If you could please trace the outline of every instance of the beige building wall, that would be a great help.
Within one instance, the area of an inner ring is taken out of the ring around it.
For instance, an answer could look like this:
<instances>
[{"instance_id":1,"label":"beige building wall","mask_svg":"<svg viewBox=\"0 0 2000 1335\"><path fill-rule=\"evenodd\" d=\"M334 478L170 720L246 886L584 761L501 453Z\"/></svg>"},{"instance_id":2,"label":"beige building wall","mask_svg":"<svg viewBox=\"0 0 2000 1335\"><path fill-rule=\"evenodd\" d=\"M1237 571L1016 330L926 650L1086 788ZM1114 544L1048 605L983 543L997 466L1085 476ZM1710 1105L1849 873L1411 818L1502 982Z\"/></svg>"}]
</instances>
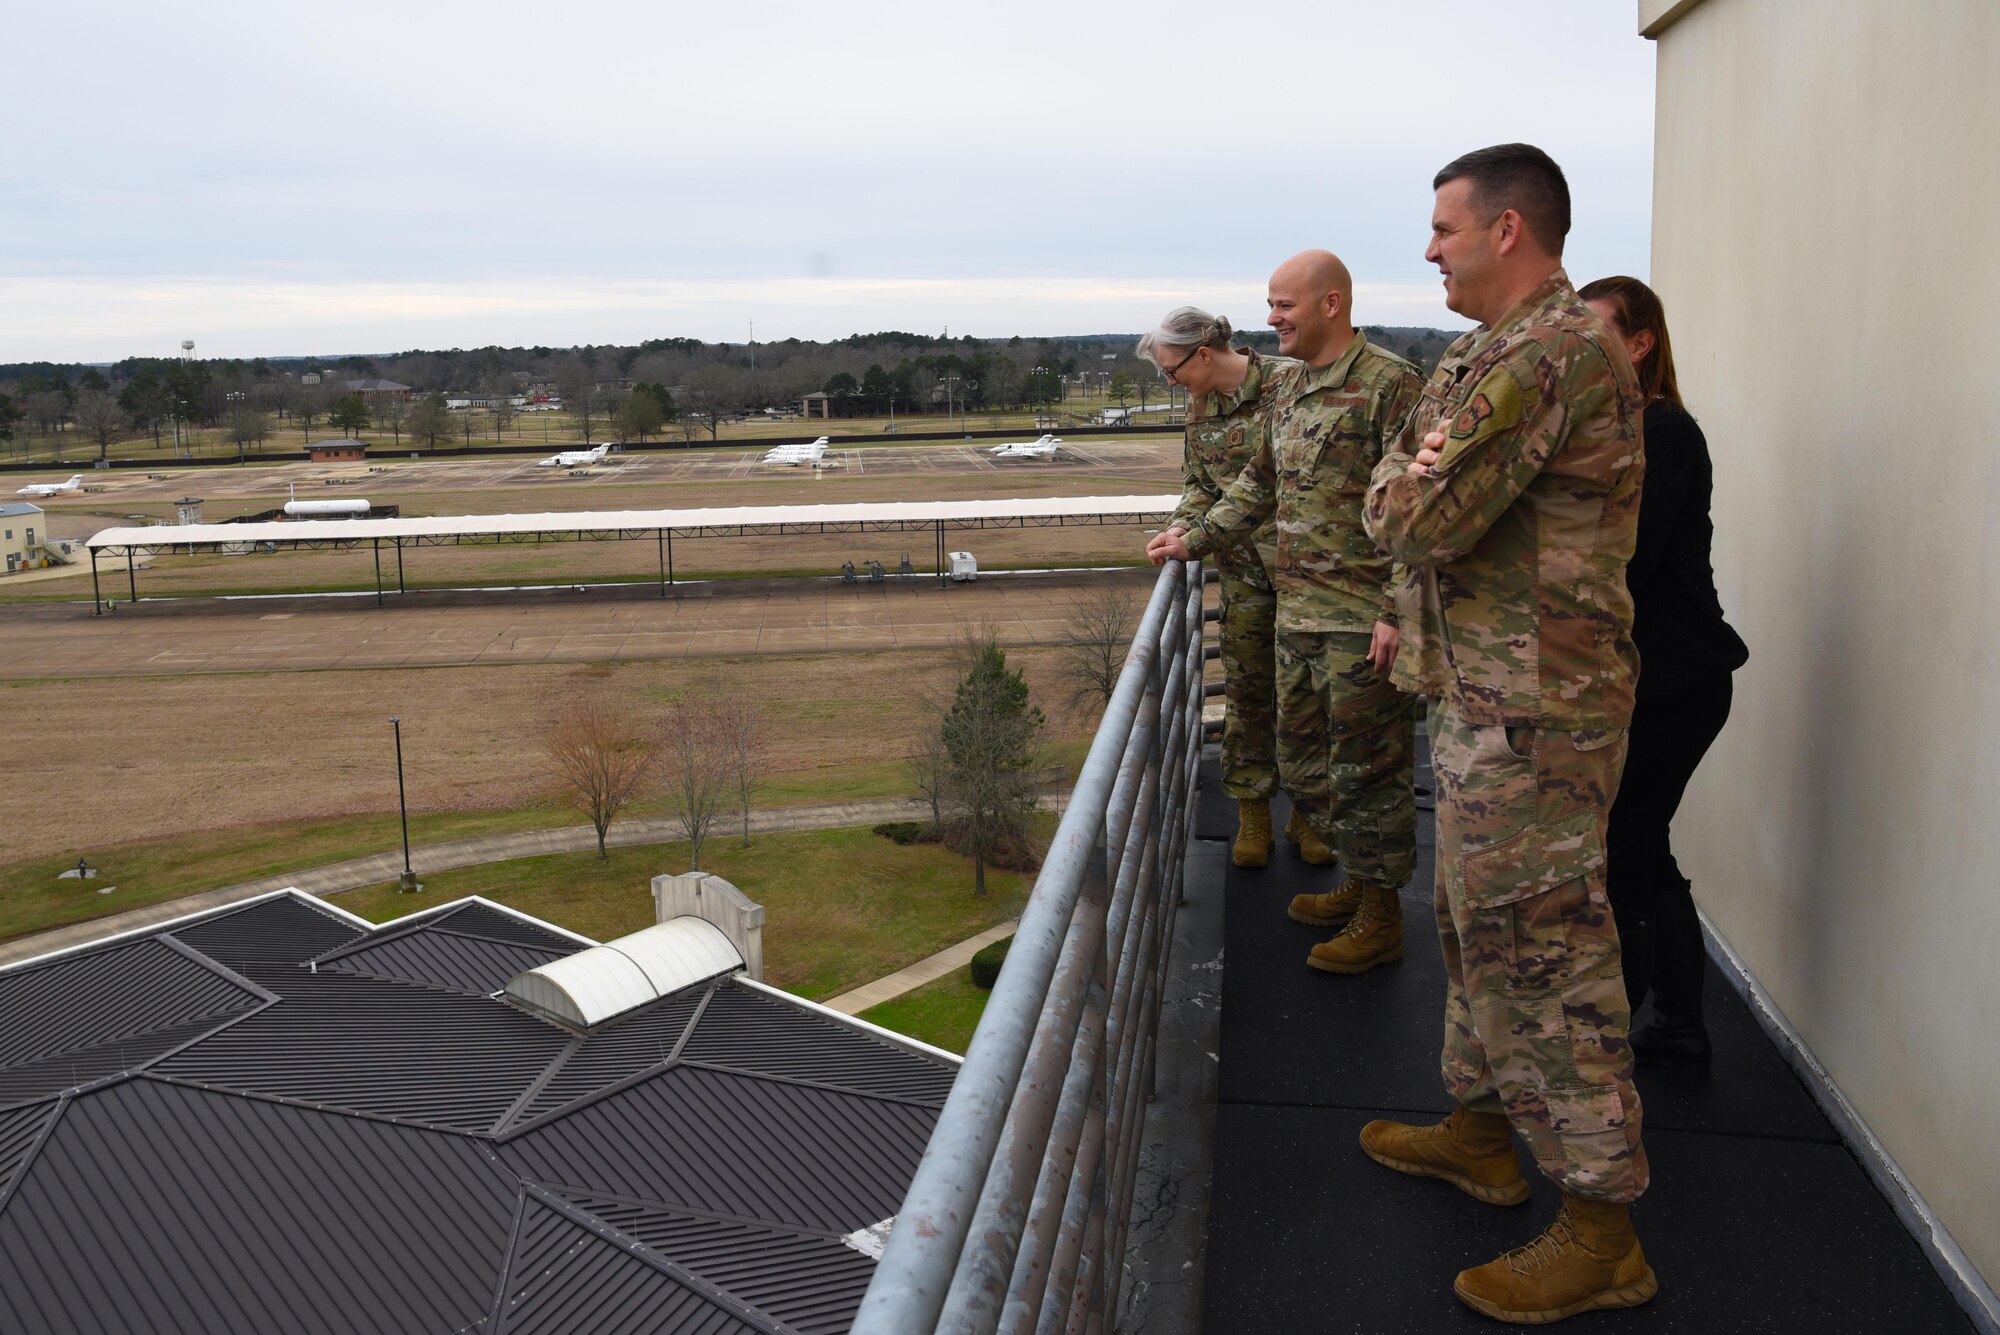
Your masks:
<instances>
[{"instance_id":1,"label":"beige building wall","mask_svg":"<svg viewBox=\"0 0 2000 1335\"><path fill-rule=\"evenodd\" d=\"M1658 39L1653 280L1664 298L1684 391L1715 456L1716 571L1724 607L1751 647L1730 723L1690 789L1675 841L1702 906L1989 1284L2000 1278L2000 495L2000 2L1979 0L1641 0L1640 25Z\"/></svg>"}]
</instances>

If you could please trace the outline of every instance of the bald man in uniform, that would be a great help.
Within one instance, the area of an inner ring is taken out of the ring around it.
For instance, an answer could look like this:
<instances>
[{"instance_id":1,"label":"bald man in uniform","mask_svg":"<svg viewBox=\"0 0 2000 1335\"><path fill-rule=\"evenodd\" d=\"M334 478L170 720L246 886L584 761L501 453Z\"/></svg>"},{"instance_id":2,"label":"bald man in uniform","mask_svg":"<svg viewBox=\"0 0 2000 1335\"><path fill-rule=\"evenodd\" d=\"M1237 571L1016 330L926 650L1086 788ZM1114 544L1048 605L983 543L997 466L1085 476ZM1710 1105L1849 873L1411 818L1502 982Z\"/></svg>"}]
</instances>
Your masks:
<instances>
[{"instance_id":1,"label":"bald man in uniform","mask_svg":"<svg viewBox=\"0 0 2000 1335\"><path fill-rule=\"evenodd\" d=\"M1416 819L1412 783L1415 701L1388 680L1399 646L1390 562L1363 527L1368 478L1421 395L1422 380L1414 365L1373 345L1351 324L1352 281L1346 266L1328 250L1307 250L1283 263L1269 279L1269 323L1279 334L1279 352L1298 360L1278 365L1267 379L1259 408L1263 442L1230 490L1185 530L1170 527L1148 546L1154 562L1207 555L1245 541L1269 515L1276 518L1278 749L1280 781L1312 828L1341 857L1343 880L1330 892L1297 896L1287 911L1294 920L1339 931L1308 953L1307 964L1330 974L1356 974L1402 958L1402 917L1398 889L1414 872Z\"/></svg>"}]
</instances>

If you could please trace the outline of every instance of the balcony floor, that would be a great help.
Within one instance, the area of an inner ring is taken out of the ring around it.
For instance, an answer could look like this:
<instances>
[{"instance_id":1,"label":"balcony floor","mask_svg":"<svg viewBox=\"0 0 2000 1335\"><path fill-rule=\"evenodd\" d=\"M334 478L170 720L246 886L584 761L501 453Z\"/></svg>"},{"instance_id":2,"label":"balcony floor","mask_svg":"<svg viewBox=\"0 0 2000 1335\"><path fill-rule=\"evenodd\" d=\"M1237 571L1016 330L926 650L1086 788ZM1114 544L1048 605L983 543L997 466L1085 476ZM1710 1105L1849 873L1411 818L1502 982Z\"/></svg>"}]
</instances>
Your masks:
<instances>
[{"instance_id":1,"label":"balcony floor","mask_svg":"<svg viewBox=\"0 0 2000 1335\"><path fill-rule=\"evenodd\" d=\"M1355 1142L1360 1126L1378 1116L1431 1122L1449 1109L1438 1071L1444 979L1430 905L1430 814L1423 814L1419 872L1405 893L1406 959L1353 978L1308 969L1305 954L1324 934L1284 917L1291 894L1327 888L1333 878L1282 848L1266 870L1226 869L1219 1087L1207 1232L1204 1329L1219 1335L1267 1330L1437 1333L1501 1328L1459 1304L1450 1290L1454 1273L1529 1240L1552 1218L1559 1195L1521 1151L1534 1199L1512 1210L1478 1204L1445 1184L1401 1176L1366 1159ZM1973 1329L1937 1274L1740 998L1711 970L1707 1000L1717 1055L1708 1074L1639 1069L1653 1182L1634 1218L1662 1290L1645 1308L1576 1318L1589 1331L1949 1332ZM1197 837L1229 836L1235 818L1211 760L1205 763Z\"/></svg>"}]
</instances>

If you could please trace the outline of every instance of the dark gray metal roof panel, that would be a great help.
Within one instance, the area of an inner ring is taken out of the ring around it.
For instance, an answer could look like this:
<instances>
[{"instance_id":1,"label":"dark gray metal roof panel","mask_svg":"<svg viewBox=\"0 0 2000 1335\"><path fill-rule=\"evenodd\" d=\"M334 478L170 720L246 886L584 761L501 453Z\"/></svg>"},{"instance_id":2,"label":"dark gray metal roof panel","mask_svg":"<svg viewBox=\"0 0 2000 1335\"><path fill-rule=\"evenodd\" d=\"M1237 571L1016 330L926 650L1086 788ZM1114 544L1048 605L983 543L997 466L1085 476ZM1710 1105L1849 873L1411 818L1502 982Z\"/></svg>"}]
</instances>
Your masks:
<instances>
[{"instance_id":1,"label":"dark gray metal roof panel","mask_svg":"<svg viewBox=\"0 0 2000 1335\"><path fill-rule=\"evenodd\" d=\"M500 1003L405 983L324 970L275 981L282 1000L153 1068L170 1078L473 1133L493 1127L572 1039L564 1030Z\"/></svg>"},{"instance_id":2,"label":"dark gray metal roof panel","mask_svg":"<svg viewBox=\"0 0 2000 1335\"><path fill-rule=\"evenodd\" d=\"M469 903L443 914L430 923L431 927L498 940L530 948L550 950L562 955L572 954L587 947L574 938L481 904Z\"/></svg>"},{"instance_id":3,"label":"dark gray metal roof panel","mask_svg":"<svg viewBox=\"0 0 2000 1335\"><path fill-rule=\"evenodd\" d=\"M41 1136L62 1108L59 1100L48 1100L0 1112L0 1208L4 1205L17 1174L26 1166Z\"/></svg>"},{"instance_id":4,"label":"dark gray metal roof panel","mask_svg":"<svg viewBox=\"0 0 2000 1335\"><path fill-rule=\"evenodd\" d=\"M0 1283L18 1327L35 1331L336 1332L442 1332L468 1327L490 1311L512 1228L518 1186L471 1140L195 1090L140 1077L73 1098L0 1214Z\"/></svg>"},{"instance_id":5,"label":"dark gray metal roof panel","mask_svg":"<svg viewBox=\"0 0 2000 1335\"><path fill-rule=\"evenodd\" d=\"M573 1191L642 1197L668 1204L839 1234L870 1225L896 1213L937 1118L936 1110L831 1090L679 1065L497 1146L500 1157L526 1179Z\"/></svg>"},{"instance_id":6,"label":"dark gray metal roof panel","mask_svg":"<svg viewBox=\"0 0 2000 1335\"><path fill-rule=\"evenodd\" d=\"M295 966L363 937L365 933L345 919L298 897L285 896L261 901L245 908L210 918L173 933L179 940L264 985L272 985L266 975L276 971L282 976Z\"/></svg>"},{"instance_id":7,"label":"dark gray metal roof panel","mask_svg":"<svg viewBox=\"0 0 2000 1335\"><path fill-rule=\"evenodd\" d=\"M758 995L743 987L720 986L682 1049L681 1059L781 1076L943 1107L958 1068L909 1053L840 1023Z\"/></svg>"},{"instance_id":8,"label":"dark gray metal roof panel","mask_svg":"<svg viewBox=\"0 0 2000 1335\"><path fill-rule=\"evenodd\" d=\"M440 930L427 929L396 936L377 945L363 943L318 964L319 969L392 979L474 995L487 995L501 990L514 975L574 952L538 949Z\"/></svg>"},{"instance_id":9,"label":"dark gray metal roof panel","mask_svg":"<svg viewBox=\"0 0 2000 1335\"><path fill-rule=\"evenodd\" d=\"M691 1018L709 992L709 984L686 990L630 1013L580 1039L544 1085L514 1118L515 1127L548 1115L652 1069L665 1066L675 1052Z\"/></svg>"},{"instance_id":10,"label":"dark gray metal roof panel","mask_svg":"<svg viewBox=\"0 0 2000 1335\"><path fill-rule=\"evenodd\" d=\"M0 1069L131 1039L203 1017L225 1016L262 1005L262 999L233 979L154 938L139 938L105 949L66 956L0 974Z\"/></svg>"},{"instance_id":11,"label":"dark gray metal roof panel","mask_svg":"<svg viewBox=\"0 0 2000 1335\"><path fill-rule=\"evenodd\" d=\"M654 1204L601 1197L573 1196L572 1203L667 1260L804 1335L829 1335L848 1330L875 1269L873 1260L834 1238L673 1210Z\"/></svg>"},{"instance_id":12,"label":"dark gray metal roof panel","mask_svg":"<svg viewBox=\"0 0 2000 1335\"><path fill-rule=\"evenodd\" d=\"M677 1335L761 1335L772 1328L742 1319L612 1239L601 1236L555 1208L531 1199L526 1204L496 1325L496 1335L639 1335L646 1332L673 1332Z\"/></svg>"},{"instance_id":13,"label":"dark gray metal roof panel","mask_svg":"<svg viewBox=\"0 0 2000 1335\"><path fill-rule=\"evenodd\" d=\"M123 1073L134 1073L148 1068L160 1058L232 1022L233 1014L193 1019L178 1025L114 1043L108 1043L0 1070L0 1108L38 1101Z\"/></svg>"}]
</instances>

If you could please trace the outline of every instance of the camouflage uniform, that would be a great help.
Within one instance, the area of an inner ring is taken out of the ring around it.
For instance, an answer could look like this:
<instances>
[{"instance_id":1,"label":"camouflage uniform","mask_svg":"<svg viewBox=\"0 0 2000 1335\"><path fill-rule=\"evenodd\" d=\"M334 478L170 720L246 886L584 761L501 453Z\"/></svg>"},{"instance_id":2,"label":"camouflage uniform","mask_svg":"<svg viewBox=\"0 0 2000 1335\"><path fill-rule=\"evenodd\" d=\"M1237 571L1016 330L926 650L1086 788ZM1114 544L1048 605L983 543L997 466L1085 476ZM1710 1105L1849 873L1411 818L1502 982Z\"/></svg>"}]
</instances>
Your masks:
<instances>
[{"instance_id":1,"label":"camouflage uniform","mask_svg":"<svg viewBox=\"0 0 2000 1335\"><path fill-rule=\"evenodd\" d=\"M1398 588L1405 639L1395 678L1431 697L1431 737L1438 787L1436 912L1449 978L1443 1076L1454 1097L1474 1110L1505 1113L1551 1178L1577 1196L1617 1202L1635 1200L1649 1180L1631 1064L1619 944L1605 889L1604 832L1621 771L1638 667L1624 568L1634 550L1642 473L1639 394L1627 359L1607 351L1610 335L1558 270L1511 312L1448 348L1401 438L1377 469L1368 497L1367 526L1409 570ZM1405 466L1442 419L1448 439L1430 477L1407 476Z\"/></svg>"},{"instance_id":2,"label":"camouflage uniform","mask_svg":"<svg viewBox=\"0 0 2000 1335\"><path fill-rule=\"evenodd\" d=\"M1270 375L1261 412L1269 434L1234 485L1185 536L1191 553L1226 552L1247 533L1275 521L1278 548L1272 574L1277 588L1278 763L1283 785L1316 833L1340 854L1345 874L1393 887L1408 881L1414 867L1415 811L1411 781L1415 701L1374 672L1366 660L1376 621L1395 622L1390 563L1363 529L1362 513L1369 476L1421 393L1421 376L1410 362L1371 345L1358 331L1346 351L1326 368L1290 361Z\"/></svg>"},{"instance_id":3,"label":"camouflage uniform","mask_svg":"<svg viewBox=\"0 0 2000 1335\"><path fill-rule=\"evenodd\" d=\"M1249 543L1217 555L1221 611L1219 646L1225 681L1226 712L1220 757L1225 791L1237 800L1269 799L1278 787L1274 642L1276 600L1269 571L1277 556L1273 526L1268 521L1251 533ZM1272 368L1284 364L1248 351L1251 362L1245 381L1233 394L1209 394L1191 406L1186 432L1183 497L1169 524L1191 528L1230 487L1263 440L1255 409Z\"/></svg>"}]
</instances>

